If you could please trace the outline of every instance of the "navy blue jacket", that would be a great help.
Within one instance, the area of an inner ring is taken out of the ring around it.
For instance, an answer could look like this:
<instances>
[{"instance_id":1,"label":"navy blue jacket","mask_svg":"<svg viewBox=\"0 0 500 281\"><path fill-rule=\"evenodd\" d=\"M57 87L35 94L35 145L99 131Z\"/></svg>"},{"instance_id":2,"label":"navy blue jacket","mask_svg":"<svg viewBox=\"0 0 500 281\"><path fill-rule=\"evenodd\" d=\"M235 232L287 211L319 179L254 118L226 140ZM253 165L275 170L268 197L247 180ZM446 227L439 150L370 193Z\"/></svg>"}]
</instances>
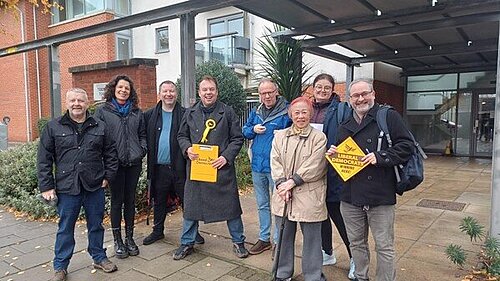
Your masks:
<instances>
[{"instance_id":1,"label":"navy blue jacket","mask_svg":"<svg viewBox=\"0 0 500 281\"><path fill-rule=\"evenodd\" d=\"M341 102L336 98L334 98L331 103L326 112L324 121L323 132L327 137L327 151L333 143L333 145L337 144L337 139L338 129L341 123L349 118L352 114L352 110L349 105L345 102ZM327 202L340 202L340 195L342 188L342 180L332 166L328 162L327 179ZM344 110L342 116L339 116L338 111L339 107L343 107Z\"/></svg>"}]
</instances>

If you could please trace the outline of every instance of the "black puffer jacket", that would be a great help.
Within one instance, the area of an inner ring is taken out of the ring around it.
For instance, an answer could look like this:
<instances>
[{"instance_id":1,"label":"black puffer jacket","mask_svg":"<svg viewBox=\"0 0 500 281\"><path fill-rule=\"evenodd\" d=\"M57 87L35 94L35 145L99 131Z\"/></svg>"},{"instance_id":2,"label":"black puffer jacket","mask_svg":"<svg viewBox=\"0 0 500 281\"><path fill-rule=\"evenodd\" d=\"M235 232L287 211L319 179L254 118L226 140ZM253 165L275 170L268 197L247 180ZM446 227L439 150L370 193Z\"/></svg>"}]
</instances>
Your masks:
<instances>
[{"instance_id":1,"label":"black puffer jacket","mask_svg":"<svg viewBox=\"0 0 500 281\"><path fill-rule=\"evenodd\" d=\"M133 108L127 116L121 116L114 106L109 101L97 109L94 115L96 118L105 122L111 137L115 142L118 153L119 162L121 166L127 166L140 165L142 162L142 158L147 154L146 126L143 113L139 108Z\"/></svg>"},{"instance_id":2,"label":"black puffer jacket","mask_svg":"<svg viewBox=\"0 0 500 281\"><path fill-rule=\"evenodd\" d=\"M72 195L80 194L81 188L91 192L101 188L103 179L107 179L110 183L114 178L118 168L117 152L112 141L106 138L106 128L104 123L89 116L83 124L80 137L75 124L74 125L67 113L61 117L51 120L44 129L40 139L38 150L38 183L40 191L44 192L55 188L57 193L64 193ZM55 171L52 169L55 163Z\"/></svg>"}]
</instances>

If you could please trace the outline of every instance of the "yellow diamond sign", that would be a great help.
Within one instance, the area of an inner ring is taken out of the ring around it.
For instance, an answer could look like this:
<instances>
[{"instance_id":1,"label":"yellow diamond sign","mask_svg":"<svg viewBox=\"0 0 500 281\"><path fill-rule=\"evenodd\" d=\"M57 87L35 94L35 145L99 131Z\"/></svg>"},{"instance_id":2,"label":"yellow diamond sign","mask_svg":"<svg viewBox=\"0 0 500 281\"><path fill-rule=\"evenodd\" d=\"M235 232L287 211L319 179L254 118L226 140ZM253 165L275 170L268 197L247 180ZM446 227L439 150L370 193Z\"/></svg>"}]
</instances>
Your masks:
<instances>
[{"instance_id":1,"label":"yellow diamond sign","mask_svg":"<svg viewBox=\"0 0 500 281\"><path fill-rule=\"evenodd\" d=\"M368 163L364 164L361 160L365 155L365 154L351 137L349 137L338 146L337 147L337 152L331 156L326 156L327 159L343 180L346 181L353 176L363 169Z\"/></svg>"}]
</instances>

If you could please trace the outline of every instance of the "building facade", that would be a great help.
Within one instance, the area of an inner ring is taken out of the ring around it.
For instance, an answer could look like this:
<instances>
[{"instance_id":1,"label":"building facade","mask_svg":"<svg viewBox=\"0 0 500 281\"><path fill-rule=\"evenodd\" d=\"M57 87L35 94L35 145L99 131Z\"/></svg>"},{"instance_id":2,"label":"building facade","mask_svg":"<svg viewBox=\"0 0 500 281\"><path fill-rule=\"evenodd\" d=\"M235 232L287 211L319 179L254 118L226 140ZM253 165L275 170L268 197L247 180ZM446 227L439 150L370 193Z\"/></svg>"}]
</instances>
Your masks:
<instances>
[{"instance_id":1,"label":"building facade","mask_svg":"<svg viewBox=\"0 0 500 281\"><path fill-rule=\"evenodd\" d=\"M145 75L148 79L138 79L145 83L144 87L139 86L139 94L149 99L142 104L146 107L154 102L154 89L163 80L177 80L181 74L180 26L179 19L168 21L66 43L59 46L60 80L61 96L52 101L50 94L48 51L44 49L0 58L0 71L5 74L0 85L0 94L4 101L0 106L0 118L7 116L11 119L8 128L9 142L20 142L33 140L38 136L37 123L40 118L51 117L51 102L62 105L65 91L72 87L81 86L88 90L93 101L95 85L101 85L110 79L109 75L116 72L116 68L102 74L102 65L116 65L115 61L136 58L157 61L155 78L149 68ZM257 41L274 26L271 22L233 7L198 14L195 19L196 63L212 59L221 60L237 73L244 88L253 90L257 84L256 78L261 60L256 50L258 46ZM5 47L82 28L121 17L182 2L175 0L143 1L133 0L65 0L60 2L65 8L59 11L54 10L52 15L41 13L31 5L21 0L17 17L13 14L4 14L0 16L0 22L6 26L7 36L0 36L0 47ZM399 76L400 69L381 63L368 63L354 68L354 77L367 77L376 80L375 86L379 93L380 101L392 104L402 112L403 108L403 80ZM305 52L302 60L312 66L310 74L328 73L333 75L337 82L336 91L342 96L345 92L346 66L342 63L322 58ZM334 50L342 49L347 55L350 51L339 46L330 46ZM92 81L81 81L82 77L92 78ZM88 73L87 69L94 69L97 73ZM79 74L75 78L75 69ZM127 65L127 62L117 63Z\"/></svg>"}]
</instances>

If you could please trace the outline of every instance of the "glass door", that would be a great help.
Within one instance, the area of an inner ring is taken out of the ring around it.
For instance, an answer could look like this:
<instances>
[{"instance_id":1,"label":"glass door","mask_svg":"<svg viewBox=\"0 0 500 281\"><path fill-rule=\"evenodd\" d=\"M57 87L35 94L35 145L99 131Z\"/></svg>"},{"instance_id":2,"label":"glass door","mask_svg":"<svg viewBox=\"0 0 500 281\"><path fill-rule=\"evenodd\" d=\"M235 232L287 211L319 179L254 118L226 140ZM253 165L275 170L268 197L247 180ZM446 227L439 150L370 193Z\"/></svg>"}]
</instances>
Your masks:
<instances>
[{"instance_id":1,"label":"glass door","mask_svg":"<svg viewBox=\"0 0 500 281\"><path fill-rule=\"evenodd\" d=\"M474 109L473 107L474 127L472 133L473 136L471 145L473 148L473 156L477 156L492 157L493 139L495 100L495 95L493 92L483 91L478 91L478 93L474 95Z\"/></svg>"}]
</instances>

